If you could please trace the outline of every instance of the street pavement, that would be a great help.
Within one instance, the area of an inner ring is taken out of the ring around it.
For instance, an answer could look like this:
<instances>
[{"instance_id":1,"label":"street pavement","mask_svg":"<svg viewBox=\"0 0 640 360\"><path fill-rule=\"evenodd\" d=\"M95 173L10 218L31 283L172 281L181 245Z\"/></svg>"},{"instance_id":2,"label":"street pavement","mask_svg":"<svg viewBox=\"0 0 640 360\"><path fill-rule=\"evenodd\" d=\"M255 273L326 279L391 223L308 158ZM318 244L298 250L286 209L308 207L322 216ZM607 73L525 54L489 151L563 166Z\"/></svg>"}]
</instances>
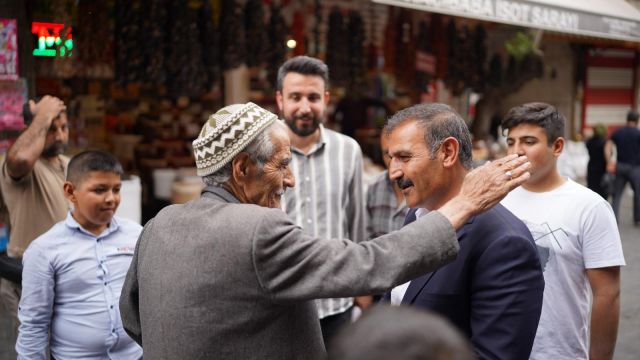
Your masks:
<instances>
[{"instance_id":1,"label":"street pavement","mask_svg":"<svg viewBox=\"0 0 640 360\"><path fill-rule=\"evenodd\" d=\"M630 191L626 191L624 200L621 205L621 219L619 227L625 258L627 265L621 270L621 281L622 285L620 322L617 345L614 360L637 360L640 356L640 227L634 227L632 219L632 207ZM15 339L12 334L11 327L6 313L0 305L0 360L17 359L14 349Z\"/></svg>"}]
</instances>

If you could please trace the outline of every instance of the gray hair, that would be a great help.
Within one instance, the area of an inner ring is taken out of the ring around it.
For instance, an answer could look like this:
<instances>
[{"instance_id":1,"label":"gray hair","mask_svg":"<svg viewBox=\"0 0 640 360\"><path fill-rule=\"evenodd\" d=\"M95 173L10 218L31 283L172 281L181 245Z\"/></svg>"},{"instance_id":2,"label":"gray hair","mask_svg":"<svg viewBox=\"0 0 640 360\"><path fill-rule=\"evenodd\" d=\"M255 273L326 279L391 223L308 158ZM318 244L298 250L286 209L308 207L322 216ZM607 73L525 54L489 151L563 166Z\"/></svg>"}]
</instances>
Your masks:
<instances>
[{"instance_id":1,"label":"gray hair","mask_svg":"<svg viewBox=\"0 0 640 360\"><path fill-rule=\"evenodd\" d=\"M274 154L274 147L271 138L271 127L277 122L274 122L257 135L242 151L243 152L248 153L251 159L258 167L261 171L263 169L264 165ZM209 186L219 186L229 180L232 174L232 160L215 172L206 176L202 177L202 181Z\"/></svg>"},{"instance_id":2,"label":"gray hair","mask_svg":"<svg viewBox=\"0 0 640 360\"><path fill-rule=\"evenodd\" d=\"M465 169L470 169L473 167L472 156L472 147L471 136L467 125L458 113L449 106L445 104L437 103L429 104L418 104L402 110L393 115L387 122L386 127L386 133L389 134L398 126L402 123L408 120L415 120L424 129L425 135L425 142L429 149L431 159L434 159L437 151L447 137L453 137L459 142L459 149L458 158Z\"/></svg>"}]
</instances>

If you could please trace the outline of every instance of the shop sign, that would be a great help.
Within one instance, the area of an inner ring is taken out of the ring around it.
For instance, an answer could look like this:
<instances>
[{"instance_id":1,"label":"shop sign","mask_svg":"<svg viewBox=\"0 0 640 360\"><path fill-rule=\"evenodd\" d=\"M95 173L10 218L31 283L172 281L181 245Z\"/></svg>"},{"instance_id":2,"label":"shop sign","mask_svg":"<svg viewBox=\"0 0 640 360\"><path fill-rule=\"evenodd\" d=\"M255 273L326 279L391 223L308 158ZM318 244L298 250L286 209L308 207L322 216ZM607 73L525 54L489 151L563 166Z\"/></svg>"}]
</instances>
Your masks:
<instances>
[{"instance_id":1,"label":"shop sign","mask_svg":"<svg viewBox=\"0 0 640 360\"><path fill-rule=\"evenodd\" d=\"M18 77L18 58L17 35L17 23L15 19L0 19L0 80L16 80Z\"/></svg>"},{"instance_id":2,"label":"shop sign","mask_svg":"<svg viewBox=\"0 0 640 360\"><path fill-rule=\"evenodd\" d=\"M640 21L597 14L597 8L593 13L521 0L373 0L374 2L457 16L468 17L520 26L532 27L547 30L576 34L623 40L640 41Z\"/></svg>"},{"instance_id":3,"label":"shop sign","mask_svg":"<svg viewBox=\"0 0 640 360\"><path fill-rule=\"evenodd\" d=\"M73 50L72 28L64 24L39 22L33 22L31 32L37 36L37 46L33 51L33 56L60 57L71 57Z\"/></svg>"}]
</instances>

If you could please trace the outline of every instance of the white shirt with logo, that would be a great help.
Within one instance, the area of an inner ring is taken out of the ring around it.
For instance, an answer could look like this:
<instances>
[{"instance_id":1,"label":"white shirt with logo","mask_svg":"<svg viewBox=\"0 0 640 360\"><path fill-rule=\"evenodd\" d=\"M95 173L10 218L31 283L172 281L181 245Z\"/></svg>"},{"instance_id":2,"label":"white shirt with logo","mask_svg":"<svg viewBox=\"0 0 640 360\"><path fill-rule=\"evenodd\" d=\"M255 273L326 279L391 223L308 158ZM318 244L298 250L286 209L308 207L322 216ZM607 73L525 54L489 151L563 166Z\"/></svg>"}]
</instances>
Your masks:
<instances>
[{"instance_id":1,"label":"white shirt with logo","mask_svg":"<svg viewBox=\"0 0 640 360\"><path fill-rule=\"evenodd\" d=\"M530 230L538 248L545 281L542 312L530 359L588 359L590 309L591 307L591 292L586 269L625 265L619 232L610 204L597 194L568 178L561 186L549 192L537 193L528 191L521 187L515 188L501 203L524 222Z\"/></svg>"}]
</instances>

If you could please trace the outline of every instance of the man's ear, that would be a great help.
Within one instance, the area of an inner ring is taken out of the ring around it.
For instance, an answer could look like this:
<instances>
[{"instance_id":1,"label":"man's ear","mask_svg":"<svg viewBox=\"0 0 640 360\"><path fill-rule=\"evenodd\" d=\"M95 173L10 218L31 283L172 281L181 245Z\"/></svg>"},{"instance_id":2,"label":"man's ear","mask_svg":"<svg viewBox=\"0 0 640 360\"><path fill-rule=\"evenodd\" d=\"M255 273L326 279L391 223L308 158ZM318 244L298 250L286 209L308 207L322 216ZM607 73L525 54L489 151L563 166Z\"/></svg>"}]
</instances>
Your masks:
<instances>
[{"instance_id":1,"label":"man's ear","mask_svg":"<svg viewBox=\"0 0 640 360\"><path fill-rule=\"evenodd\" d=\"M70 201L75 204L77 200L75 194L75 188L74 184L69 181L65 181L63 185L63 191L66 198Z\"/></svg>"},{"instance_id":2,"label":"man's ear","mask_svg":"<svg viewBox=\"0 0 640 360\"><path fill-rule=\"evenodd\" d=\"M250 165L254 163L251 161L249 154L245 152L240 152L232 161L232 177L234 181L238 184L242 184L246 183L248 176L249 178Z\"/></svg>"},{"instance_id":3,"label":"man's ear","mask_svg":"<svg viewBox=\"0 0 640 360\"><path fill-rule=\"evenodd\" d=\"M552 152L555 157L559 157L563 150L566 140L562 137L558 137L553 143L551 147L552 147Z\"/></svg>"},{"instance_id":4,"label":"man's ear","mask_svg":"<svg viewBox=\"0 0 640 360\"><path fill-rule=\"evenodd\" d=\"M283 95L281 91L282 90L277 90L276 93L276 101L278 108L280 112L283 112Z\"/></svg>"},{"instance_id":5,"label":"man's ear","mask_svg":"<svg viewBox=\"0 0 640 360\"><path fill-rule=\"evenodd\" d=\"M324 105L327 106L329 104L330 100L330 93L329 91L325 91L324 94Z\"/></svg>"},{"instance_id":6,"label":"man's ear","mask_svg":"<svg viewBox=\"0 0 640 360\"><path fill-rule=\"evenodd\" d=\"M447 137L442 143L439 150L439 156L442 160L443 167L448 168L454 166L458 162L459 144L458 140L453 137Z\"/></svg>"}]
</instances>

